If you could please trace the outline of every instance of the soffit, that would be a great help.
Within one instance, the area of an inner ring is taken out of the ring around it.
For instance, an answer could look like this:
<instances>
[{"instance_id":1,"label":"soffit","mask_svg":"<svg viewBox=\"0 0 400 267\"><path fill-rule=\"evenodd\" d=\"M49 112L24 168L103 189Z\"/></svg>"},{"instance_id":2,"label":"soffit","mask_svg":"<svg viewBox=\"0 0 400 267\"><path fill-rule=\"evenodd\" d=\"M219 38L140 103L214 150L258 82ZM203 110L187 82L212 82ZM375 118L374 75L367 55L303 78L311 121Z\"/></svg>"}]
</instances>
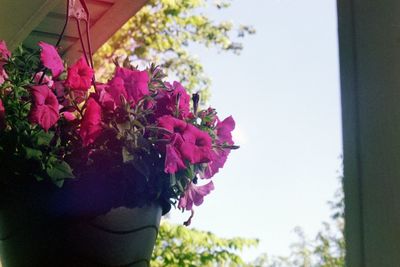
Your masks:
<instances>
[{"instance_id":1,"label":"soffit","mask_svg":"<svg viewBox=\"0 0 400 267\"><path fill-rule=\"evenodd\" d=\"M0 39L6 40L10 49L14 49L18 44L22 43L26 46L32 48L37 47L38 41L44 41L52 44L56 43L59 35L65 23L67 4L67 0L28 0L24 1L8 0L0 0ZM91 42L93 51L95 51L103 44L128 20L145 4L147 0L85 0L90 13L90 22ZM60 44L60 51L68 61L76 60L82 53L76 22L74 19L70 19L63 38ZM85 27L81 27L84 34L85 32Z\"/></svg>"}]
</instances>

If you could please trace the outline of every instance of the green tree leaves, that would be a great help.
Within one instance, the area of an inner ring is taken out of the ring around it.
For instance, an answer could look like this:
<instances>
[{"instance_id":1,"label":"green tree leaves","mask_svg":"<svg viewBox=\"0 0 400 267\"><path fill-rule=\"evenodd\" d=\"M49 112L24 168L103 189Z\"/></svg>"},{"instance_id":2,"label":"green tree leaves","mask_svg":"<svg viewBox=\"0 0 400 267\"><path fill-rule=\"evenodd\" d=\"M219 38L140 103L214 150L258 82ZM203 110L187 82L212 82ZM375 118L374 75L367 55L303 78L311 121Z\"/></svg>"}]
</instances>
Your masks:
<instances>
[{"instance_id":1,"label":"green tree leaves","mask_svg":"<svg viewBox=\"0 0 400 267\"><path fill-rule=\"evenodd\" d=\"M251 26L245 25L236 26L230 21L215 21L203 13L208 8L216 7L218 9L223 9L229 7L230 1L188 0L150 0L148 4L144 7L132 18L104 45L100 48L95 57L95 64L101 74L111 74L113 70L113 55L119 56L122 60L128 58L133 64L147 64L153 61L169 71L168 75L175 77L190 91L201 91L203 101L207 99L211 82L210 78L206 75L200 60L189 52L188 48L189 44L195 44L237 54L244 48L238 40L249 34L254 34L255 30Z\"/></svg>"},{"instance_id":2,"label":"green tree leaves","mask_svg":"<svg viewBox=\"0 0 400 267\"><path fill-rule=\"evenodd\" d=\"M173 225L163 221L160 227L159 233L152 259L152 266L157 267L169 266L170 267L179 267L183 266L187 267L191 266L195 267L202 266L206 267L217 266L247 266L238 253L245 248L258 245L258 240L241 238L220 238L210 232L201 231L181 226Z\"/></svg>"}]
</instances>

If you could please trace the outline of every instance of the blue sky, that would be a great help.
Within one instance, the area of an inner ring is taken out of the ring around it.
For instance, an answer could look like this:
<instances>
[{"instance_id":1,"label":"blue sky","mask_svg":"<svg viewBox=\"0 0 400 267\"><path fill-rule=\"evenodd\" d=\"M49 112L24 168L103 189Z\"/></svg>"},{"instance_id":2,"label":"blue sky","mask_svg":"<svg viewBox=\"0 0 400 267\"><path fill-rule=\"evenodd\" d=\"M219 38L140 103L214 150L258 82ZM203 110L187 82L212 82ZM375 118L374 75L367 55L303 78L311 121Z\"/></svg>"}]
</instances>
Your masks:
<instances>
[{"instance_id":1,"label":"blue sky","mask_svg":"<svg viewBox=\"0 0 400 267\"><path fill-rule=\"evenodd\" d=\"M216 189L205 200L204 204L198 208L191 227L211 231L223 237L239 236L261 238L260 249L246 252L247 259L263 252L274 255L287 254L290 243L296 239L293 229L300 225L311 238L321 227L321 223L329 219L330 212L327 201L332 199L339 184L337 177L341 166L340 156L342 152L341 134L336 5L335 0L234 0L231 8L223 11L208 10L204 12L217 20L229 19L236 23L251 24L256 28L257 34L244 39L244 51L238 56L196 47L191 50L201 59L206 71L213 79L211 105L219 111L220 117L233 116L237 123L235 138L241 149L232 152L225 167L214 179ZM172 215L172 221L181 223L189 214L182 216L176 210Z\"/></svg>"}]
</instances>

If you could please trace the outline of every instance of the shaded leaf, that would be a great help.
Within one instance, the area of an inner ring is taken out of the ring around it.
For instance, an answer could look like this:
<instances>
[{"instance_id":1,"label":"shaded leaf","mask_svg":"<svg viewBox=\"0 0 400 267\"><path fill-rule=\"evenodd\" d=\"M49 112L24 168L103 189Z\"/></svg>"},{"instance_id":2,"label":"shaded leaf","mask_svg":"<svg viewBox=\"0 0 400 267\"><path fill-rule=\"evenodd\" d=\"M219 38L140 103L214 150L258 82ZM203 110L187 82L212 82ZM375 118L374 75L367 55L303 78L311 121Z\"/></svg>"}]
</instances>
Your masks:
<instances>
[{"instance_id":1,"label":"shaded leaf","mask_svg":"<svg viewBox=\"0 0 400 267\"><path fill-rule=\"evenodd\" d=\"M26 159L30 159L39 160L42 158L42 152L41 150L28 147L24 147L26 146L23 147Z\"/></svg>"},{"instance_id":2,"label":"shaded leaf","mask_svg":"<svg viewBox=\"0 0 400 267\"><path fill-rule=\"evenodd\" d=\"M70 166L64 161L55 161L48 167L46 171L49 176L54 184L60 187L62 186L65 179L75 178L75 177Z\"/></svg>"}]
</instances>

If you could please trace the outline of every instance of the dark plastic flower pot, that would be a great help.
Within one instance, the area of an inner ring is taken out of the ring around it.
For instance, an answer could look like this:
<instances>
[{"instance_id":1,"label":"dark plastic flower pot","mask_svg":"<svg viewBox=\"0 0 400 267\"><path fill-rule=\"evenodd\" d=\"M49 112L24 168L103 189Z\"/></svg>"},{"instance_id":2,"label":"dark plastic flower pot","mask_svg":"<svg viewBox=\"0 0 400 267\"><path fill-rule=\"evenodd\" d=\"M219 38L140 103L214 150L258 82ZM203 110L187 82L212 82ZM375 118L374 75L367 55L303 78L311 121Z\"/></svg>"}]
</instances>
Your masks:
<instances>
[{"instance_id":1,"label":"dark plastic flower pot","mask_svg":"<svg viewBox=\"0 0 400 267\"><path fill-rule=\"evenodd\" d=\"M133 267L148 266L157 235L163 208L157 203L141 207L131 208L122 207L114 208L102 215L88 216L74 216L63 214L54 214L47 203L54 203L52 197L48 195L42 198L32 194L18 195L11 194L7 201L0 204L0 250L3 267L64 267L120 266Z\"/></svg>"}]
</instances>

